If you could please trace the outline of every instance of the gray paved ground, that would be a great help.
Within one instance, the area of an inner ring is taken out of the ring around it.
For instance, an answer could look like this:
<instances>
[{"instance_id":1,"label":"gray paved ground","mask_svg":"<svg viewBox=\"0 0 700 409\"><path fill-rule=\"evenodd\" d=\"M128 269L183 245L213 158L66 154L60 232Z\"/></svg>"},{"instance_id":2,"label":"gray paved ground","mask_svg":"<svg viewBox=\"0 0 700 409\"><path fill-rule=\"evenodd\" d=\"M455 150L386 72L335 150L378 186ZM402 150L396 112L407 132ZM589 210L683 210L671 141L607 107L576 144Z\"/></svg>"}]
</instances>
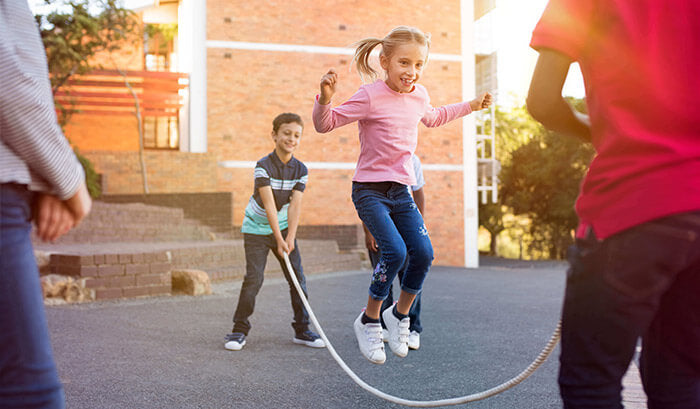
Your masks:
<instances>
[{"instance_id":1,"label":"gray paved ground","mask_svg":"<svg viewBox=\"0 0 700 409\"><path fill-rule=\"evenodd\" d=\"M293 344L288 286L281 278L268 278L259 295L248 345L239 353L223 350L223 335L230 330L232 312L241 281L216 285L214 295L196 298L183 296L48 307L48 319L60 376L65 385L68 408L373 408L396 407L362 390L343 372L325 349L313 349ZM558 319L565 277L565 264L553 262L535 264L486 262L481 269L433 267L424 289L423 319L425 328L421 348L401 360L390 353L384 366L373 365L361 357L352 333L352 323L366 300L369 271L355 271L309 276L308 281L312 307L338 353L362 379L385 392L409 399L430 400L466 395L488 389L515 376L535 358L551 335ZM499 396L460 407L481 408L561 408L556 383L558 347L548 361L528 380Z\"/></svg>"}]
</instances>

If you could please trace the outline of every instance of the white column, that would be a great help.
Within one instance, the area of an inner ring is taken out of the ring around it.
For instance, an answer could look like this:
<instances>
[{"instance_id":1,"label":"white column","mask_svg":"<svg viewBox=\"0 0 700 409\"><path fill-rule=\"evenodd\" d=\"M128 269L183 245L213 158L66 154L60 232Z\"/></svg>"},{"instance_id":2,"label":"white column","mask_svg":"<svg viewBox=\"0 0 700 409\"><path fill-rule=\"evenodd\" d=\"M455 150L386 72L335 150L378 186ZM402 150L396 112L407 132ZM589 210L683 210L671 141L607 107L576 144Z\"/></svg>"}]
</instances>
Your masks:
<instances>
[{"instance_id":1,"label":"white column","mask_svg":"<svg viewBox=\"0 0 700 409\"><path fill-rule=\"evenodd\" d=\"M463 207L464 229L464 262L466 267L475 268L479 266L478 240L478 208L477 175L476 130L473 115L464 116L462 125L463 133L463 152L462 156L463 170ZM473 99L475 91L474 25L474 7L473 0L461 0L461 20L462 92L463 100Z\"/></svg>"},{"instance_id":2,"label":"white column","mask_svg":"<svg viewBox=\"0 0 700 409\"><path fill-rule=\"evenodd\" d=\"M189 133L188 144L190 152L202 153L207 152L207 59L206 36L206 0L182 0L179 12L179 32L181 39L180 66L182 71L190 74L189 91Z\"/></svg>"}]
</instances>

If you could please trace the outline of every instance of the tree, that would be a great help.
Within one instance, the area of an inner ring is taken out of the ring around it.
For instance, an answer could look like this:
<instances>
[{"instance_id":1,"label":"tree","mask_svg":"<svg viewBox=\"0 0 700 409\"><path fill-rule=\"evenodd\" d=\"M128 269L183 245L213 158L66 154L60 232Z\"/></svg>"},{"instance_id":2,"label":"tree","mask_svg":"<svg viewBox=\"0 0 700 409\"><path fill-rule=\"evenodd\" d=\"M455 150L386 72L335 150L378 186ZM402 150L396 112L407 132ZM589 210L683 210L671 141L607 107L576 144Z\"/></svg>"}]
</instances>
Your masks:
<instances>
[{"instance_id":1,"label":"tree","mask_svg":"<svg viewBox=\"0 0 700 409\"><path fill-rule=\"evenodd\" d=\"M525 107L521 106L505 111L496 106L495 117L496 127L495 132L496 158L501 164L501 170L511 165L511 154L519 147L531 140L542 132L543 128L530 116ZM509 228L504 221L504 216L511 212L507 204L509 200L508 196L510 191L502 182L502 178L499 176L499 203L489 202L485 204L479 202L479 224L490 233L490 242L489 255L498 256L498 235ZM490 132L491 121L487 120L483 126L486 133Z\"/></svg>"},{"instance_id":2,"label":"tree","mask_svg":"<svg viewBox=\"0 0 700 409\"><path fill-rule=\"evenodd\" d=\"M83 74L100 67L93 59L100 52L115 50L126 44L138 27L138 22L133 12L120 6L116 0L89 1L85 0L68 1L58 0L44 0L45 4L52 6L53 11L45 15L39 14L35 16L46 52L53 95L67 84L71 76ZM92 197L100 196L99 176L95 171L90 161L75 148L75 152L85 170L87 186ZM67 123L73 110L55 100L55 104L59 111L59 123L63 129ZM93 14L91 10L99 10Z\"/></svg>"},{"instance_id":3,"label":"tree","mask_svg":"<svg viewBox=\"0 0 700 409\"><path fill-rule=\"evenodd\" d=\"M509 165L504 167L501 175L503 187L502 194L515 214L527 215L532 222L528 230L532 237L531 247L549 258L564 258L566 250L573 241L572 233L578 223L578 219L574 209L574 205L582 179L594 154L591 144L585 144L574 138L545 130L540 127L541 131L535 134L531 140L513 151ZM586 106L581 100L572 100L573 105L581 110Z\"/></svg>"},{"instance_id":4,"label":"tree","mask_svg":"<svg viewBox=\"0 0 700 409\"><path fill-rule=\"evenodd\" d=\"M139 22L132 11L121 7L119 0L44 0L45 4L52 6L53 11L45 15L38 14L35 17L40 28L41 37L46 50L53 95L66 85L71 76L84 74L94 69L102 67L93 59L98 53L117 50L134 39L133 33L137 32ZM68 122L71 109L60 104L56 104L61 113L60 122L63 127Z\"/></svg>"}]
</instances>

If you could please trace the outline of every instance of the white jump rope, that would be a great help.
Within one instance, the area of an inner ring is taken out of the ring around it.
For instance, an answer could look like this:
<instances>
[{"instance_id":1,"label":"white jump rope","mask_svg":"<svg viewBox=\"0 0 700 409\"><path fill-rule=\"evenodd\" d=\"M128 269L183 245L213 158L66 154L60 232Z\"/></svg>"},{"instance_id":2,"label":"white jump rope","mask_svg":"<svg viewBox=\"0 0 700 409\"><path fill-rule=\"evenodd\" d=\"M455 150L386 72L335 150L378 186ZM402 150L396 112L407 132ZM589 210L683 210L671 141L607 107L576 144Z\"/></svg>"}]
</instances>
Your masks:
<instances>
[{"instance_id":1,"label":"white jump rope","mask_svg":"<svg viewBox=\"0 0 700 409\"><path fill-rule=\"evenodd\" d=\"M548 357L560 339L561 321L557 326L546 345L534 361L518 375L510 380L490 389L481 392L459 397L429 401L408 400L385 393L373 387L362 380L351 370L337 353L323 331L312 310L296 277L295 271L292 267L287 253L284 253L284 259L294 285L308 313L311 320L331 355L339 365L356 384L367 391L378 397L397 404L414 407L432 407L456 405L482 400L500 393L513 387L529 377Z\"/></svg>"}]
</instances>

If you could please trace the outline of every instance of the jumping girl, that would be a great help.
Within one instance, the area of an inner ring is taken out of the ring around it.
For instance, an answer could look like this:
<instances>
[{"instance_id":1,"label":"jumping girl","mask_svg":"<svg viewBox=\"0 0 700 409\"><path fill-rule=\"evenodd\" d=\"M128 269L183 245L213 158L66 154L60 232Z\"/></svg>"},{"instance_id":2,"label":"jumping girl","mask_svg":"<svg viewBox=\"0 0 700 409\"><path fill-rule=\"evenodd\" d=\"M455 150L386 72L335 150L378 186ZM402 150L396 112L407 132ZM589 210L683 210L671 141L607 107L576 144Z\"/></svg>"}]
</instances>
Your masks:
<instances>
[{"instance_id":1,"label":"jumping girl","mask_svg":"<svg viewBox=\"0 0 700 409\"><path fill-rule=\"evenodd\" d=\"M331 68L320 80L320 90L313 109L313 121L317 132L324 133L358 120L359 136L361 147L352 187L352 199L359 216L376 240L382 255L373 273L366 309L354 321L354 331L362 354L372 363L383 364L386 357L382 340L382 329L379 319L382 301L386 298L391 284L408 255L408 263L397 304L382 314L389 334L388 344L393 353L404 358L408 352L409 320L407 314L422 285L433 259L433 248L422 217L406 187L416 183L411 158L417 146L417 124L422 121L427 127L436 127L491 105L492 96L487 92L474 100L435 108L431 107L426 89L417 83L427 62L430 42L430 38L415 27L399 26L382 39L368 38L357 43L354 60L360 76L375 79L379 74L369 65L369 56L374 48L381 45L379 60L381 67L385 72L385 79L361 86L349 100L334 108L329 105L335 92L339 75Z\"/></svg>"}]
</instances>

